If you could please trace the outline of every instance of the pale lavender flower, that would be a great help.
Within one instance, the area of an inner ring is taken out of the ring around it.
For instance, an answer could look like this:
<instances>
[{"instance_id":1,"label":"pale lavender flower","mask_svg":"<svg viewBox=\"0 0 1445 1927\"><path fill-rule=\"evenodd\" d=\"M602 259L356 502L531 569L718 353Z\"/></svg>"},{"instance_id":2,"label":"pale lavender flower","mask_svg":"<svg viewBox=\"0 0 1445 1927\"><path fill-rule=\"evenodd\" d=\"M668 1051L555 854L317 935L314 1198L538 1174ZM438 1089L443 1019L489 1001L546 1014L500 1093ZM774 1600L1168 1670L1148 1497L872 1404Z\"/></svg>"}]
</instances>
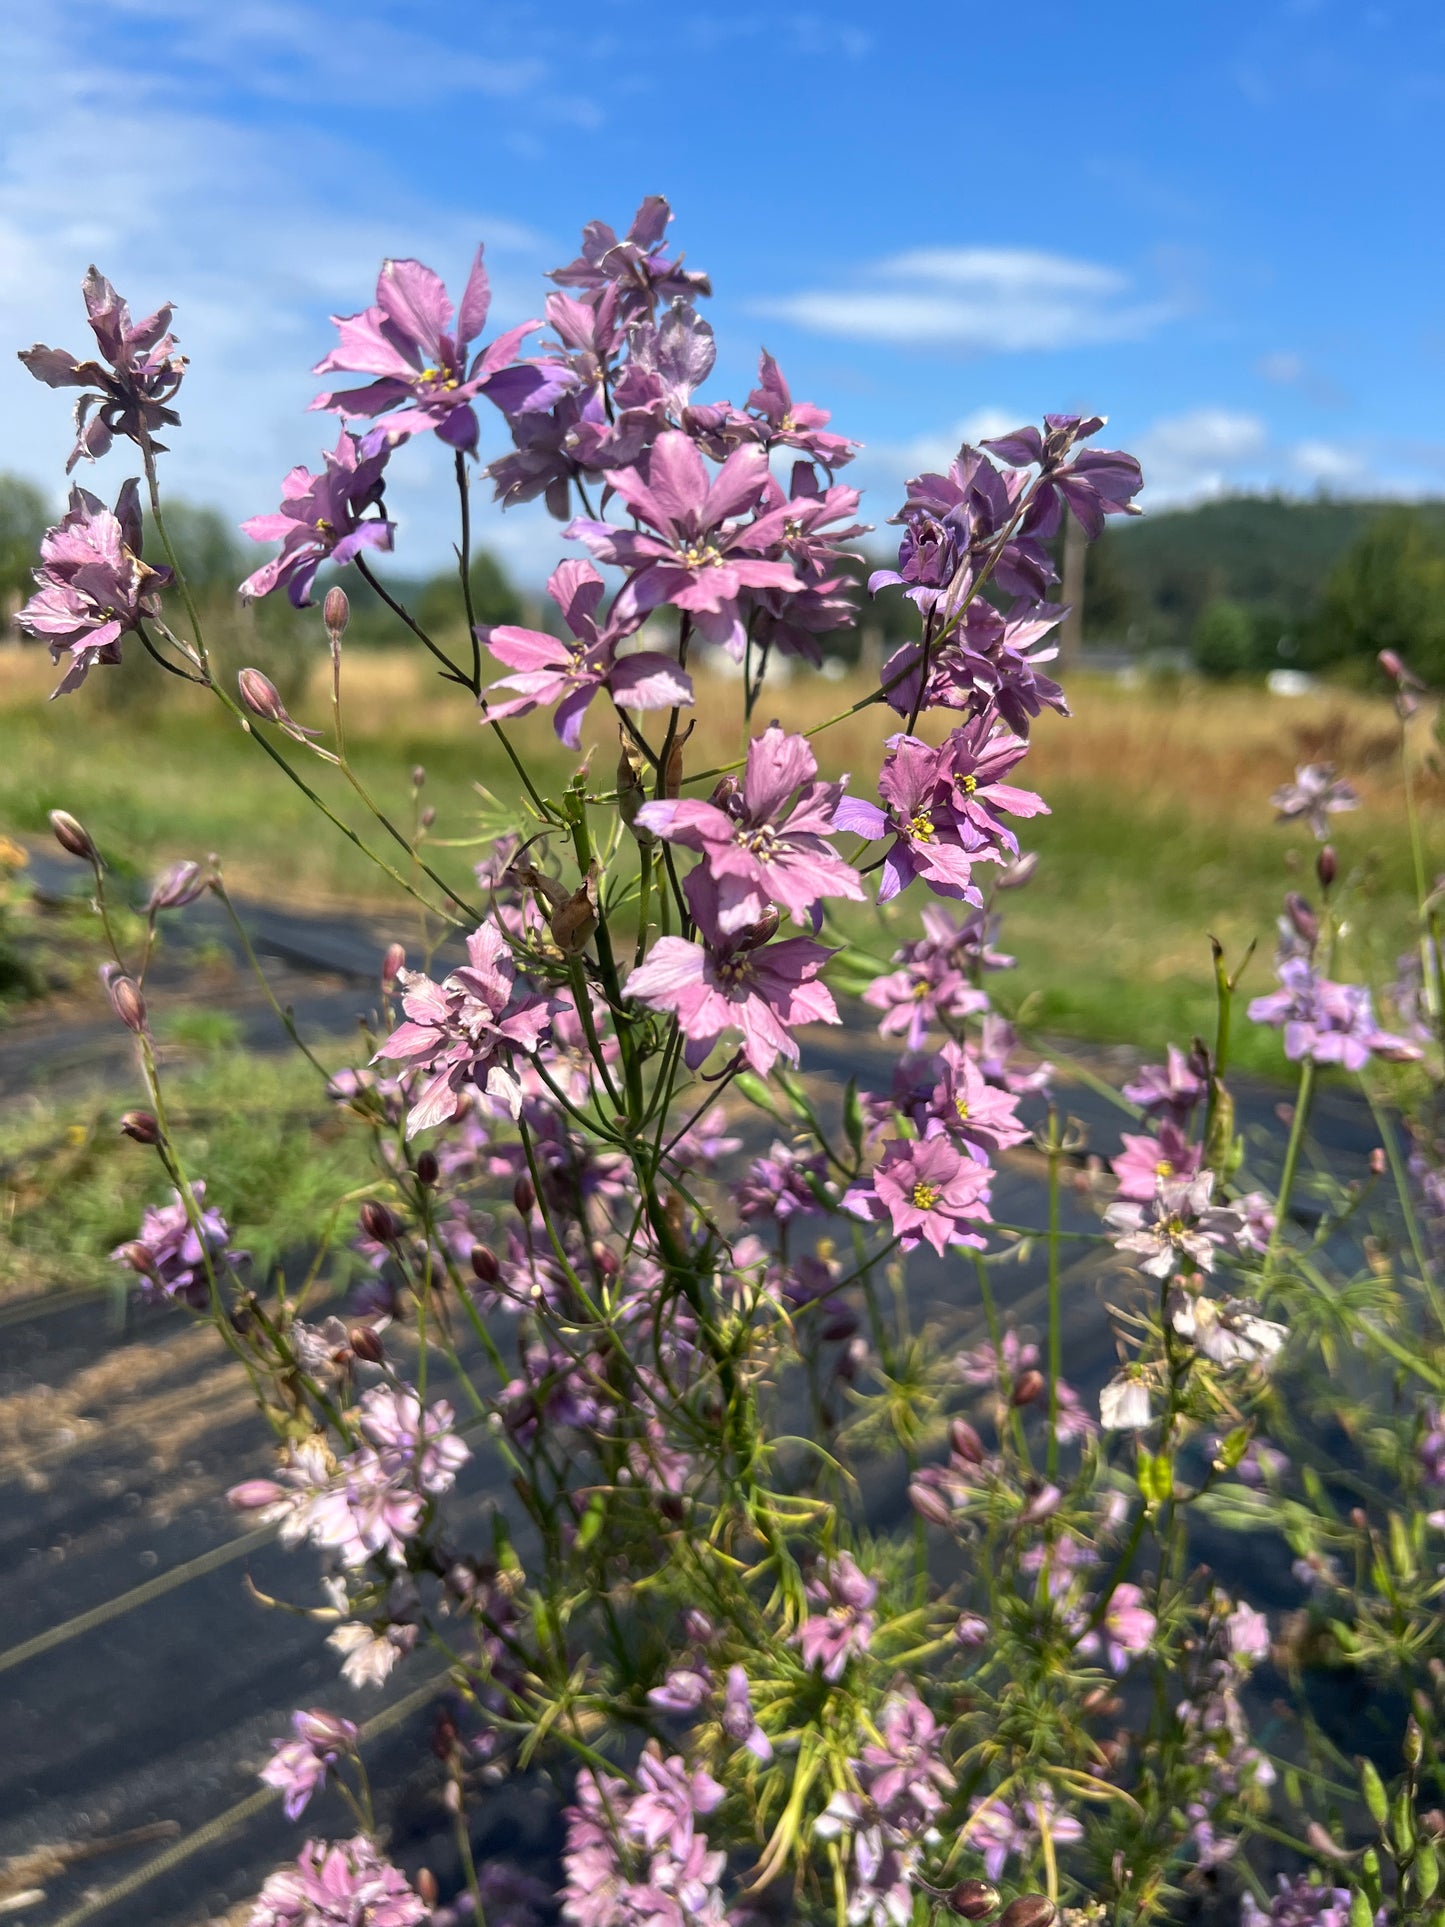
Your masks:
<instances>
[{"instance_id":1,"label":"pale lavender flower","mask_svg":"<svg viewBox=\"0 0 1445 1927\"><path fill-rule=\"evenodd\" d=\"M1120 1136L1125 1149L1111 1161L1111 1168L1119 1183L1117 1195L1121 1200L1143 1202L1153 1200L1160 1179L1193 1180L1202 1166L1202 1147L1190 1144L1177 1124L1167 1114L1161 1118L1157 1137L1125 1133Z\"/></svg>"},{"instance_id":2,"label":"pale lavender flower","mask_svg":"<svg viewBox=\"0 0 1445 1927\"><path fill-rule=\"evenodd\" d=\"M451 1488L460 1467L470 1456L468 1447L455 1431L455 1412L449 1403L441 1399L425 1407L417 1393L406 1385L374 1386L360 1401L357 1415L361 1432L375 1450L378 1468L389 1480L407 1480L428 1496L438 1496Z\"/></svg>"},{"instance_id":3,"label":"pale lavender flower","mask_svg":"<svg viewBox=\"0 0 1445 1927\"><path fill-rule=\"evenodd\" d=\"M357 437L343 429L334 450L323 453L325 468L317 475L298 465L282 480L282 506L276 513L254 516L240 525L244 533L259 542L281 542L280 553L255 571L240 585L240 595L248 601L265 597L283 585L293 606L309 607L315 575L324 560L343 566L367 549L391 550L395 526L381 515L368 516L365 511L381 506L388 449L365 452Z\"/></svg>"},{"instance_id":4,"label":"pale lavender flower","mask_svg":"<svg viewBox=\"0 0 1445 1927\"><path fill-rule=\"evenodd\" d=\"M772 1744L755 1719L746 1669L740 1664L734 1664L728 1671L721 1723L724 1733L736 1745L744 1747L765 1765L773 1756Z\"/></svg>"},{"instance_id":5,"label":"pale lavender flower","mask_svg":"<svg viewBox=\"0 0 1445 1927\"><path fill-rule=\"evenodd\" d=\"M210 1281L213 1274L219 1279L244 1260L246 1253L229 1248L230 1230L219 1211L204 1209L205 1182L196 1179L189 1184L194 1204L194 1219L180 1193L173 1191L171 1204L146 1208L137 1238L114 1249L109 1256L137 1274L143 1298L154 1303L183 1302L198 1310L210 1303Z\"/></svg>"},{"instance_id":6,"label":"pale lavender flower","mask_svg":"<svg viewBox=\"0 0 1445 1927\"><path fill-rule=\"evenodd\" d=\"M1207 1076L1192 1057L1171 1044L1168 1048L1166 1066L1144 1066L1134 1079L1123 1086L1122 1095L1150 1117L1166 1115L1181 1129L1185 1127L1194 1108L1208 1092Z\"/></svg>"},{"instance_id":7,"label":"pale lavender flower","mask_svg":"<svg viewBox=\"0 0 1445 1927\"><path fill-rule=\"evenodd\" d=\"M730 935L719 927L717 889L701 865L686 879L686 895L698 924L699 942L666 936L656 939L643 964L627 979L626 994L653 1008L674 1013L685 1039L684 1060L694 1070L704 1062L726 1031L740 1032L745 1059L760 1075L767 1075L779 1056L796 1065L801 1051L791 1029L806 1022L840 1022L832 994L817 980L832 951L803 937L769 941L778 917Z\"/></svg>"},{"instance_id":8,"label":"pale lavender flower","mask_svg":"<svg viewBox=\"0 0 1445 1927\"><path fill-rule=\"evenodd\" d=\"M490 722L526 714L539 706L556 706L553 721L557 736L568 748L578 748L582 721L593 698L605 687L617 706L641 710L692 704L694 698L691 680L674 659L656 651L639 651L618 658L617 645L636 629L640 616L619 620L615 613L600 627L596 615L606 585L587 561L571 558L561 561L546 585L575 641L570 643L546 633L512 625L479 626L477 634L493 655L516 672L484 690L484 721Z\"/></svg>"},{"instance_id":9,"label":"pale lavender flower","mask_svg":"<svg viewBox=\"0 0 1445 1927\"><path fill-rule=\"evenodd\" d=\"M1083 1837L1082 1825L1072 1814L1056 1811L1053 1792L1045 1783L1033 1787L1023 1800L1013 1805L988 1796L975 1799L962 1831L963 1842L982 1855L988 1879L998 1880L1011 1856L1026 1859L1038 1849L1044 1826L1055 1846L1071 1845Z\"/></svg>"},{"instance_id":10,"label":"pale lavender flower","mask_svg":"<svg viewBox=\"0 0 1445 1927\"><path fill-rule=\"evenodd\" d=\"M682 1665L669 1670L660 1686L650 1689L647 1695L650 1704L661 1711L681 1715L696 1711L706 1700L713 1690L713 1680L708 1668L700 1665Z\"/></svg>"},{"instance_id":11,"label":"pale lavender flower","mask_svg":"<svg viewBox=\"0 0 1445 1927\"><path fill-rule=\"evenodd\" d=\"M957 1375L965 1385L978 1390L1002 1388L1007 1392L1023 1372L1037 1367L1040 1354L1036 1345L1022 1341L1013 1329L1005 1329L999 1349L987 1340L957 1355L954 1366Z\"/></svg>"},{"instance_id":12,"label":"pale lavender flower","mask_svg":"<svg viewBox=\"0 0 1445 1927\"><path fill-rule=\"evenodd\" d=\"M984 1078L973 1050L950 1039L943 1044L937 1058L938 1077L926 1111L914 1118L928 1136L942 1130L961 1144L971 1158L986 1166L996 1154L1024 1142L1030 1134L1018 1119L1016 1099Z\"/></svg>"},{"instance_id":13,"label":"pale lavender flower","mask_svg":"<svg viewBox=\"0 0 1445 1927\"><path fill-rule=\"evenodd\" d=\"M844 1209L873 1222L888 1222L906 1252L926 1239L941 1256L949 1245L985 1246L985 1239L977 1227L990 1221L988 1198L992 1170L963 1153L948 1137L940 1135L919 1141L889 1140L867 1184L849 1190L841 1201Z\"/></svg>"},{"instance_id":14,"label":"pale lavender flower","mask_svg":"<svg viewBox=\"0 0 1445 1927\"><path fill-rule=\"evenodd\" d=\"M343 1754L354 1750L360 1731L353 1722L320 1709L298 1710L292 1714L293 1739L274 1742L275 1752L260 1774L261 1781L283 1792L283 1811L290 1821L298 1818L315 1793L324 1786L329 1772Z\"/></svg>"},{"instance_id":15,"label":"pale lavender flower","mask_svg":"<svg viewBox=\"0 0 1445 1927\"><path fill-rule=\"evenodd\" d=\"M794 402L787 382L773 357L765 350L760 354L758 385L748 396L746 406L762 418L764 441L770 446L788 446L798 449L827 469L832 470L850 461L859 445L825 429L831 418L829 412L811 404Z\"/></svg>"},{"instance_id":16,"label":"pale lavender flower","mask_svg":"<svg viewBox=\"0 0 1445 1927\"><path fill-rule=\"evenodd\" d=\"M1359 808L1359 796L1345 780L1336 777L1333 764L1297 766L1295 780L1273 792L1270 800L1277 813L1277 821L1304 820L1322 843L1328 836L1328 814Z\"/></svg>"},{"instance_id":17,"label":"pale lavender flower","mask_svg":"<svg viewBox=\"0 0 1445 1927\"><path fill-rule=\"evenodd\" d=\"M86 391L77 398L75 413L77 440L65 467L68 474L82 456L93 460L107 453L117 434L164 453L164 445L153 439L157 428L179 425L179 416L170 405L181 383L186 363L169 331L172 309L168 304L139 322L132 322L127 305L92 264L81 286L88 317L102 360L79 360L68 351L36 345L18 355L31 374L51 388L78 387Z\"/></svg>"},{"instance_id":18,"label":"pale lavender flower","mask_svg":"<svg viewBox=\"0 0 1445 1927\"><path fill-rule=\"evenodd\" d=\"M385 1058L428 1073L428 1079L408 1116L407 1135L447 1121L464 1108L468 1088L481 1089L518 1115L522 1095L511 1066L513 1051L535 1052L548 1029L557 1000L517 990L515 965L505 935L493 917L467 937L468 961L439 984L420 973L402 969L398 975L406 1018L381 1045L373 1061Z\"/></svg>"},{"instance_id":19,"label":"pale lavender flower","mask_svg":"<svg viewBox=\"0 0 1445 1927\"><path fill-rule=\"evenodd\" d=\"M695 443L684 433L670 429L659 435L648 457L646 482L634 468L608 469L607 482L645 529L628 529L580 517L565 530L567 538L580 540L596 558L631 571L614 605L614 612L646 611L668 603L687 613L700 634L740 660L746 643L740 598L746 589L799 589L801 585L790 562L767 559L764 552L781 542L789 511L782 506L747 523L735 520L758 504L768 481L767 456L759 446L741 447L730 454L715 477L710 477Z\"/></svg>"},{"instance_id":20,"label":"pale lavender flower","mask_svg":"<svg viewBox=\"0 0 1445 1927\"><path fill-rule=\"evenodd\" d=\"M837 1683L851 1657L868 1652L876 1621L873 1609L879 1585L860 1570L850 1553L844 1551L807 1585L808 1597L822 1610L807 1617L793 1636L806 1666L819 1667L825 1679Z\"/></svg>"},{"instance_id":21,"label":"pale lavender flower","mask_svg":"<svg viewBox=\"0 0 1445 1927\"><path fill-rule=\"evenodd\" d=\"M1167 1310L1173 1331L1193 1343L1200 1353L1221 1366L1251 1365L1269 1361L1280 1351L1288 1334L1286 1326L1264 1319L1252 1301L1230 1298L1221 1303L1195 1293L1177 1289L1171 1292Z\"/></svg>"},{"instance_id":22,"label":"pale lavender flower","mask_svg":"<svg viewBox=\"0 0 1445 1927\"><path fill-rule=\"evenodd\" d=\"M822 897L839 896L862 902L865 892L857 872L839 856L828 837L844 789L841 782L817 782L817 762L805 737L784 732L776 724L749 742L743 781L724 779L708 802L682 799L646 803L636 813L639 827L700 854L717 889L717 927L728 936L760 921L773 903L787 911L797 925L807 923Z\"/></svg>"},{"instance_id":23,"label":"pale lavender flower","mask_svg":"<svg viewBox=\"0 0 1445 1927\"><path fill-rule=\"evenodd\" d=\"M933 951L925 957L908 961L904 967L873 979L863 993L863 1003L882 1012L878 1027L881 1036L902 1036L906 1050L919 1051L930 1028L937 1026L951 1027L988 1008L988 998L939 952ZM905 944L904 951L923 947Z\"/></svg>"},{"instance_id":24,"label":"pale lavender flower","mask_svg":"<svg viewBox=\"0 0 1445 1927\"><path fill-rule=\"evenodd\" d=\"M1213 1174L1204 1170L1191 1180L1158 1178L1154 1198L1146 1203L1114 1202L1104 1213L1107 1224L1123 1234L1115 1239L1116 1248L1137 1257L1145 1274L1162 1279L1183 1263L1191 1263L1206 1271L1212 1271L1217 1250L1237 1246L1238 1213L1212 1205Z\"/></svg>"},{"instance_id":25,"label":"pale lavender flower","mask_svg":"<svg viewBox=\"0 0 1445 1927\"><path fill-rule=\"evenodd\" d=\"M625 1833L652 1851L664 1846L675 1859L684 1860L693 1845L696 1820L714 1810L725 1797L724 1789L701 1768L690 1769L681 1757L663 1755L656 1741L650 1741L636 1766L639 1790L630 1803L623 1825Z\"/></svg>"},{"instance_id":26,"label":"pale lavender flower","mask_svg":"<svg viewBox=\"0 0 1445 1927\"><path fill-rule=\"evenodd\" d=\"M1053 1076L1053 1064L1043 1060L1035 1060L1026 1067L1017 1062L1021 1049L1014 1029L1005 1019L993 1012L986 1012L983 1017L978 1047L978 1065L986 1081L1018 1097L1046 1090Z\"/></svg>"},{"instance_id":27,"label":"pale lavender flower","mask_svg":"<svg viewBox=\"0 0 1445 1927\"><path fill-rule=\"evenodd\" d=\"M383 1685L397 1664L416 1646L420 1630L414 1623L396 1622L374 1625L349 1620L328 1636L327 1644L343 1655L342 1676L356 1689Z\"/></svg>"},{"instance_id":28,"label":"pale lavender flower","mask_svg":"<svg viewBox=\"0 0 1445 1927\"><path fill-rule=\"evenodd\" d=\"M340 343L315 366L313 373L359 372L375 378L362 388L319 394L310 406L346 415L376 418L368 446L430 428L453 449L475 451L480 429L473 403L481 393L509 412L548 407L574 380L563 363L518 363L517 354L524 337L540 325L538 319L522 322L471 357L471 343L484 327L490 305L490 288L479 246L458 311L435 272L414 260L385 260L378 276L375 305L351 316L333 316Z\"/></svg>"},{"instance_id":29,"label":"pale lavender flower","mask_svg":"<svg viewBox=\"0 0 1445 1927\"><path fill-rule=\"evenodd\" d=\"M419 1927L428 1917L428 1908L400 1871L378 1856L369 1839L360 1835L345 1843L307 1841L294 1864L268 1877L249 1917L249 1927Z\"/></svg>"},{"instance_id":30,"label":"pale lavender flower","mask_svg":"<svg viewBox=\"0 0 1445 1927\"><path fill-rule=\"evenodd\" d=\"M69 655L67 670L52 694L66 693L80 686L92 665L120 663L122 637L139 629L143 620L160 615L160 591L172 581L172 571L166 566L152 566L141 560L142 524L138 484L132 479L123 484L113 512L88 491L72 486L66 515L42 537L39 567L35 570L36 591L15 618L20 628L48 644L53 663Z\"/></svg>"},{"instance_id":31,"label":"pale lavender flower","mask_svg":"<svg viewBox=\"0 0 1445 1927\"><path fill-rule=\"evenodd\" d=\"M827 1209L819 1194L824 1191L827 1175L826 1159L822 1153L802 1154L779 1142L774 1143L768 1156L753 1160L736 1194L738 1213L745 1222L771 1216L781 1223L799 1215L819 1215Z\"/></svg>"},{"instance_id":32,"label":"pale lavender flower","mask_svg":"<svg viewBox=\"0 0 1445 1927\"><path fill-rule=\"evenodd\" d=\"M1157 1630L1157 1617L1145 1606L1143 1589L1131 1582L1121 1582L1113 1591L1099 1629L1088 1631L1078 1642L1077 1650L1088 1657L1103 1651L1107 1665L1116 1675L1123 1675L1132 1660L1147 1652Z\"/></svg>"},{"instance_id":33,"label":"pale lavender flower","mask_svg":"<svg viewBox=\"0 0 1445 1927\"><path fill-rule=\"evenodd\" d=\"M1262 1908L1247 1890L1241 1900L1241 1927L1349 1927L1351 1916L1351 1894L1349 1889L1315 1884L1307 1874L1293 1876L1278 1875L1278 1891L1271 1899L1268 1910ZM1387 1917L1382 1909L1378 1918L1382 1921Z\"/></svg>"},{"instance_id":34,"label":"pale lavender flower","mask_svg":"<svg viewBox=\"0 0 1445 1927\"><path fill-rule=\"evenodd\" d=\"M1420 1048L1403 1037L1384 1031L1376 1024L1369 990L1365 986L1336 983L1317 975L1307 958L1286 956L1276 967L1281 989L1250 1001L1247 1011L1252 1021L1283 1029L1285 1056L1293 1062L1307 1057L1320 1064L1337 1064L1350 1071L1362 1070L1373 1054L1396 1062L1419 1059Z\"/></svg>"},{"instance_id":35,"label":"pale lavender flower","mask_svg":"<svg viewBox=\"0 0 1445 1927\"><path fill-rule=\"evenodd\" d=\"M651 314L656 303L710 295L710 282L703 272L683 269L681 256L671 260L662 250L664 234L673 217L667 200L655 195L643 199L625 236L620 239L607 223L593 220L583 230L581 253L570 265L551 271L549 277L563 288L577 288L594 295L604 293L610 284L616 288L620 315Z\"/></svg>"}]
</instances>

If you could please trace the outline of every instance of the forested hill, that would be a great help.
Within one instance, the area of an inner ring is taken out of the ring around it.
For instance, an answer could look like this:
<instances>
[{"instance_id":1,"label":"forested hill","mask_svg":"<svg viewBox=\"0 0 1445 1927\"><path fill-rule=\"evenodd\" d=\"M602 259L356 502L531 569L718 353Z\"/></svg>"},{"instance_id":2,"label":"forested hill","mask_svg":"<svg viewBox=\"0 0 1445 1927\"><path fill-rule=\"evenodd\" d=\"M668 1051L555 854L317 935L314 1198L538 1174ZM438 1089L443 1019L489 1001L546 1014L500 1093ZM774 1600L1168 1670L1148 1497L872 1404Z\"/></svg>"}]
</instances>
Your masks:
<instances>
[{"instance_id":1,"label":"forested hill","mask_svg":"<svg viewBox=\"0 0 1445 1927\"><path fill-rule=\"evenodd\" d=\"M1085 609L1086 636L1095 641L1128 642L1142 649L1189 648L1205 610L1222 601L1239 606L1265 634L1295 638L1302 654L1314 654L1309 633L1317 626L1331 577L1373 526L1406 522L1415 546L1445 553L1445 502L1429 502L1404 511L1396 504L1340 499L1292 500L1277 496L1246 496L1211 501L1187 510L1167 511L1113 523L1090 552Z\"/></svg>"}]
</instances>

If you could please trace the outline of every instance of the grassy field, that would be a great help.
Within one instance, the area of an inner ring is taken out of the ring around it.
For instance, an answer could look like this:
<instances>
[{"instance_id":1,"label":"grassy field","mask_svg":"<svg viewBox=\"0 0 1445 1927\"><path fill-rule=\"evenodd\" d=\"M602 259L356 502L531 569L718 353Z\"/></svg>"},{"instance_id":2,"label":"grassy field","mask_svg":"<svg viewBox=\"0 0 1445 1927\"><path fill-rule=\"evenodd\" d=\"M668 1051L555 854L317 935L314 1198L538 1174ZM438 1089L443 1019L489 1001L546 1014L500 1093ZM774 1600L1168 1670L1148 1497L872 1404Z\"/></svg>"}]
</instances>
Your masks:
<instances>
[{"instance_id":1,"label":"grassy field","mask_svg":"<svg viewBox=\"0 0 1445 1927\"><path fill-rule=\"evenodd\" d=\"M1053 813L1024 827L1042 860L1031 887L1006 898L1006 944L1021 968L993 983L1006 1007L1022 1002L1036 1028L1098 1041L1135 1041L1153 1049L1211 1026L1210 932L1234 955L1253 937L1261 944L1246 987L1267 987L1274 921L1285 888L1313 888L1308 832L1274 825L1267 797L1300 761L1331 760L1360 788L1363 808L1333 820L1343 870L1357 886L1354 936L1378 967L1408 943L1411 886L1393 713L1387 702L1338 691L1275 699L1256 687L1222 688L1186 683L1134 689L1083 676L1070 685L1075 716L1040 720L1024 779L1047 797ZM185 689L152 710L120 714L91 699L91 690L48 704L49 664L36 652L0 652L0 832L40 833L55 806L78 814L117 864L146 870L168 857L219 852L234 887L299 902L399 902L396 887L326 823L245 735ZM415 814L408 773L418 763L428 771L422 801L438 811L428 857L459 888L514 806L518 786L505 758L468 703L410 653L356 653L348 665L347 733L356 764L382 806L408 834ZM743 738L737 684L703 677L687 767L695 771L734 759ZM869 794L892 716L874 707L817 738L825 772L852 771L855 788ZM766 698L761 716L801 728L846 707L864 688L805 672ZM514 738L544 788L559 789L573 765L540 717L514 727ZM341 815L381 850L387 843L334 772L272 735ZM884 955L917 919L916 885L889 931L862 912L853 926L860 940ZM1423 768L1419 780L1432 852L1445 868L1441 781ZM599 702L590 741L599 783L609 784L616 749ZM1263 1070L1279 1063L1272 1036L1244 1033L1243 1058ZM325 724L329 711L320 667L300 719ZM1420 718L1418 754L1428 747L1428 718Z\"/></svg>"}]
</instances>

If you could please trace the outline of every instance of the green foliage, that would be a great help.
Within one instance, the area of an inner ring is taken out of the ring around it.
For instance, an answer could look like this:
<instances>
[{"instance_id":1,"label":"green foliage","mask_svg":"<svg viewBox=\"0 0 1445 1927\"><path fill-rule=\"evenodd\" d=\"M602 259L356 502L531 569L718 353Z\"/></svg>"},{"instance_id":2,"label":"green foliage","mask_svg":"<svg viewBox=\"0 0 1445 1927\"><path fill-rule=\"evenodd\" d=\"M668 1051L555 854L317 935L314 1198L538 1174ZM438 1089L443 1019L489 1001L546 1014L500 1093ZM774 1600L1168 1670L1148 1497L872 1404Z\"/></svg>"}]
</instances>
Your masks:
<instances>
[{"instance_id":1,"label":"green foliage","mask_svg":"<svg viewBox=\"0 0 1445 1927\"><path fill-rule=\"evenodd\" d=\"M1445 531L1417 510L1403 507L1381 515L1356 541L1327 578L1318 617L1307 638L1303 660L1323 666L1357 657L1371 657L1382 648L1392 648L1429 681L1445 675Z\"/></svg>"},{"instance_id":2,"label":"green foliage","mask_svg":"<svg viewBox=\"0 0 1445 1927\"><path fill-rule=\"evenodd\" d=\"M470 572L472 605L478 624L520 623L524 617L523 604L498 561L483 550L473 557ZM423 628L434 636L466 628L466 613L458 569L439 572L424 584L411 609Z\"/></svg>"},{"instance_id":3,"label":"green foliage","mask_svg":"<svg viewBox=\"0 0 1445 1927\"><path fill-rule=\"evenodd\" d=\"M1220 597L1206 607L1194 627L1191 646L1194 663L1203 676L1216 680L1225 680L1245 674L1252 667L1254 652L1254 627L1249 612L1237 602Z\"/></svg>"},{"instance_id":4,"label":"green foliage","mask_svg":"<svg viewBox=\"0 0 1445 1927\"><path fill-rule=\"evenodd\" d=\"M31 575L41 538L51 519L50 506L43 492L31 483L17 476L0 474L0 615L27 598L32 586Z\"/></svg>"}]
</instances>

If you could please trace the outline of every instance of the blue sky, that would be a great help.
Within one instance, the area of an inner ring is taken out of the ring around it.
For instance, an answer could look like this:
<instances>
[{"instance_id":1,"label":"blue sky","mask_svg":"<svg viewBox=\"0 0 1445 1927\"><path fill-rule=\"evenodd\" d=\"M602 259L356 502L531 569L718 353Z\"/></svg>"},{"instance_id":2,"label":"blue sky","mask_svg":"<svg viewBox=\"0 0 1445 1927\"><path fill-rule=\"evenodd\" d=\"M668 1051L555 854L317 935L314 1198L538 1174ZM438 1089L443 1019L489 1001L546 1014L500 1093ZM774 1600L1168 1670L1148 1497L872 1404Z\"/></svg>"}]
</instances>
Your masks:
<instances>
[{"instance_id":1,"label":"blue sky","mask_svg":"<svg viewBox=\"0 0 1445 1927\"><path fill-rule=\"evenodd\" d=\"M274 506L280 475L326 439L308 368L331 343L326 314L365 306L383 254L418 254L458 285L476 240L486 240L499 325L540 312L542 270L572 256L582 221L600 215L623 227L644 192L669 195L676 243L713 277L720 356L712 394L744 398L760 341L778 355L798 395L833 409L835 427L869 444L855 472L880 523L902 476L947 458L963 435L1078 406L1110 415L1109 437L1142 456L1155 508L1239 486L1408 494L1445 492L1445 254L1442 243L1445 8L1337 0L1038 0L1030 8L837 0L823 9L692 7L686 0L424 7L402 0L9 0L0 80L0 322L7 341L82 345L77 282L92 257L141 311L169 296L192 364L169 485L239 516ZM7 359L1 366L5 466L59 489L68 409ZM447 552L441 453L419 444L400 459L401 567L429 567ZM523 510L486 530L519 573L535 579L558 548L544 516ZM125 473L120 452L101 467L107 493Z\"/></svg>"}]
</instances>

